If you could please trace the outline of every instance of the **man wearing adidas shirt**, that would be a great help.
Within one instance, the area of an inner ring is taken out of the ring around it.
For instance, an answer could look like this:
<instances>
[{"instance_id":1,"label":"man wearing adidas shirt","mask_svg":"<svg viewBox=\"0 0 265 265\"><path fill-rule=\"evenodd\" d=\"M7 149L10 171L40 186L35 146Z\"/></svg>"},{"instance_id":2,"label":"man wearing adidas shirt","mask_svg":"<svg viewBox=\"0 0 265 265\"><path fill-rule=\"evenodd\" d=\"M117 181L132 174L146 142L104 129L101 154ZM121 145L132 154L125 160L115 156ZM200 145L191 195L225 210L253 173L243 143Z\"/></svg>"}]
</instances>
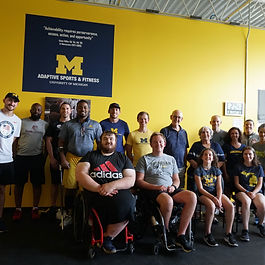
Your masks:
<instances>
[{"instance_id":1,"label":"man wearing adidas shirt","mask_svg":"<svg viewBox=\"0 0 265 265\"><path fill-rule=\"evenodd\" d=\"M116 249L111 240L116 237L125 227L132 216L135 204L134 198L129 189L135 184L135 173L134 168L130 160L123 154L119 152L116 152L117 137L115 133L110 131L106 131L101 135L100 142L100 150L89 152L79 162L76 169L76 178L80 185L84 187L90 200L103 219L106 225L104 236L103 249L106 253L111 254L115 253Z\"/></svg>"}]
</instances>

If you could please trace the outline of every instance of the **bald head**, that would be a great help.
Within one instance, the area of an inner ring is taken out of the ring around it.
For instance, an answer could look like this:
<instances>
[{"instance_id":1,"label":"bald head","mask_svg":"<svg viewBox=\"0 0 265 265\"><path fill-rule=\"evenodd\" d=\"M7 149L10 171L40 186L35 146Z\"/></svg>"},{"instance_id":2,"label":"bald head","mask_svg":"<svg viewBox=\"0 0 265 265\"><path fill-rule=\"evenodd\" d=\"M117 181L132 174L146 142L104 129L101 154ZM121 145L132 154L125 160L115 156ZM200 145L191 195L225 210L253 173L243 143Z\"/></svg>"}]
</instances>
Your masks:
<instances>
[{"instance_id":1,"label":"bald head","mask_svg":"<svg viewBox=\"0 0 265 265\"><path fill-rule=\"evenodd\" d=\"M220 126L222 122L221 117L219 115L215 115L211 117L210 123L212 127L212 130L218 132L220 131Z\"/></svg>"},{"instance_id":2,"label":"bald head","mask_svg":"<svg viewBox=\"0 0 265 265\"><path fill-rule=\"evenodd\" d=\"M174 110L171 115L170 118L172 122L171 124L173 128L174 128L178 127L180 123L183 119L183 113L179 110Z\"/></svg>"},{"instance_id":3,"label":"bald head","mask_svg":"<svg viewBox=\"0 0 265 265\"><path fill-rule=\"evenodd\" d=\"M30 118L35 121L40 119L42 112L42 106L38 103L34 103L31 107L30 111L31 115L31 117Z\"/></svg>"}]
</instances>

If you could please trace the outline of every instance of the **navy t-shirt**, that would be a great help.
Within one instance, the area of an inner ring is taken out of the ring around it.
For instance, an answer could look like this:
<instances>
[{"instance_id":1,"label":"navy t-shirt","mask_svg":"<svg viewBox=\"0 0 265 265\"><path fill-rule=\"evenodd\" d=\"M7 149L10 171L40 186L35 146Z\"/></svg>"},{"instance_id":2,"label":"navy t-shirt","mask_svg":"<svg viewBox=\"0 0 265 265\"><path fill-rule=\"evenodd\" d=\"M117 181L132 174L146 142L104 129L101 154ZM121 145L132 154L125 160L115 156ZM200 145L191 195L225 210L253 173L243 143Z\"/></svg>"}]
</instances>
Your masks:
<instances>
[{"instance_id":1,"label":"navy t-shirt","mask_svg":"<svg viewBox=\"0 0 265 265\"><path fill-rule=\"evenodd\" d=\"M239 164L237 164L234 170L234 176L238 176L239 178L239 184L244 188L249 191L253 191L255 188L257 184L260 177L264 178L264 172L262 166L258 165L259 166L254 166L248 167L241 163ZM262 190L258 191L261 192L262 192Z\"/></svg>"},{"instance_id":2,"label":"navy t-shirt","mask_svg":"<svg viewBox=\"0 0 265 265\"><path fill-rule=\"evenodd\" d=\"M211 167L211 168L207 170L202 167L204 166L200 166L195 169L194 174L195 175L199 176L201 180L203 188L208 192L212 194L212 195L216 195L216 185L218 176L219 176L222 174L220 169L216 167Z\"/></svg>"},{"instance_id":3,"label":"navy t-shirt","mask_svg":"<svg viewBox=\"0 0 265 265\"><path fill-rule=\"evenodd\" d=\"M193 160L197 162L201 152L206 148L203 146L201 141L198 141L193 144L187 156L187 160ZM225 158L224 153L221 147L218 143L214 142L211 142L211 146L210 146L215 152L217 156L219 161L221 162L225 161ZM188 175L193 177L194 169L191 165L188 170Z\"/></svg>"}]
</instances>

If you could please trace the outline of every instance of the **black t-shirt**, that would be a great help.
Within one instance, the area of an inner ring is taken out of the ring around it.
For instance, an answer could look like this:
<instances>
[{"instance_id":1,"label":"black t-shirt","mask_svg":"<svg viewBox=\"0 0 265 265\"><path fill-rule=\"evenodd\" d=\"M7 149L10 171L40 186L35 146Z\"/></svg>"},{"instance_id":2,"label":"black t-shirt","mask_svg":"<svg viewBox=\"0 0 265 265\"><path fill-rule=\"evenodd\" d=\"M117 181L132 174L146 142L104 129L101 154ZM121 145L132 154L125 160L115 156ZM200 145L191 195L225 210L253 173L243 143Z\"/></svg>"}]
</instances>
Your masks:
<instances>
[{"instance_id":1,"label":"black t-shirt","mask_svg":"<svg viewBox=\"0 0 265 265\"><path fill-rule=\"evenodd\" d=\"M127 169L134 169L134 168L131 162L128 158L128 157L123 154L119 152L115 152L111 155L110 156L106 156L101 153L102 152L98 150L96 151L92 151L87 153L87 155L82 158L79 162L89 162L90 164L90 171L88 172L90 176L95 181L100 184L102 184L110 182L118 179L123 178L122 170Z\"/></svg>"},{"instance_id":2,"label":"black t-shirt","mask_svg":"<svg viewBox=\"0 0 265 265\"><path fill-rule=\"evenodd\" d=\"M61 127L64 123L65 122L56 121L54 122L49 123L49 125L46 132L46 137L52 137L52 142L51 142L53 150L53 154L54 156L57 160L59 159L58 146L58 136L61 129Z\"/></svg>"}]
</instances>

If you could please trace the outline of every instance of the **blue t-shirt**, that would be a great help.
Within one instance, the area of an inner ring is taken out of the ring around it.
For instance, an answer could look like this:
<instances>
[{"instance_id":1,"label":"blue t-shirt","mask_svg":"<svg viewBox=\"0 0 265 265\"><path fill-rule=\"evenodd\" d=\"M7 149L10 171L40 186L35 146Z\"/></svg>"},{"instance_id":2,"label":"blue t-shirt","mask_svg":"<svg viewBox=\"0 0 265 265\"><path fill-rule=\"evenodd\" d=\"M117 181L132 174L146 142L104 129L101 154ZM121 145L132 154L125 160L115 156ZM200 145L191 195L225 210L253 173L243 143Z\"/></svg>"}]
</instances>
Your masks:
<instances>
[{"instance_id":1,"label":"blue t-shirt","mask_svg":"<svg viewBox=\"0 0 265 265\"><path fill-rule=\"evenodd\" d=\"M206 148L203 146L201 141L198 141L193 144L187 156L187 160L193 160L197 162L201 152ZM221 147L218 143L212 142L211 143L210 148L214 150L217 156L219 161L221 162L225 161L225 158L224 153ZM194 169L191 165L188 170L188 175L193 177Z\"/></svg>"},{"instance_id":2,"label":"blue t-shirt","mask_svg":"<svg viewBox=\"0 0 265 265\"><path fill-rule=\"evenodd\" d=\"M165 153L174 157L177 163L178 168L182 168L185 166L184 161L186 151L189 146L187 135L186 131L182 128L178 131L174 130L171 125L170 125L160 130L162 131L159 131L165 136L166 140L166 146L164 149L164 153Z\"/></svg>"},{"instance_id":3,"label":"blue t-shirt","mask_svg":"<svg viewBox=\"0 0 265 265\"><path fill-rule=\"evenodd\" d=\"M239 148L236 148L230 144L224 144L223 146L223 150L226 157L226 166L227 172L230 177L233 176L233 170L235 166L236 165L241 162L242 156L242 151L246 145L242 144L241 145Z\"/></svg>"},{"instance_id":4,"label":"blue t-shirt","mask_svg":"<svg viewBox=\"0 0 265 265\"><path fill-rule=\"evenodd\" d=\"M217 192L216 188L217 178L222 174L220 169L212 166L209 170L204 169L203 166L198 166L194 171L194 175L196 175L200 177L202 184L203 188L208 192L216 196Z\"/></svg>"},{"instance_id":5,"label":"blue t-shirt","mask_svg":"<svg viewBox=\"0 0 265 265\"><path fill-rule=\"evenodd\" d=\"M253 191L255 188L258 182L259 178L263 178L264 176L264 172L262 166L258 165L259 166L254 166L248 167L241 163L235 166L234 172L234 176L238 176L239 178L239 184L244 188L249 191ZM262 190L258 191L261 192L262 192Z\"/></svg>"},{"instance_id":6,"label":"blue t-shirt","mask_svg":"<svg viewBox=\"0 0 265 265\"><path fill-rule=\"evenodd\" d=\"M128 124L124 121L119 119L118 122L114 123L110 122L109 118L106 119L101 121L100 123L103 132L106 131L112 131L116 133L117 135L117 144L116 151L119 152L124 153L123 137L125 137L125 140L127 140L127 138L130 132L129 129Z\"/></svg>"}]
</instances>

